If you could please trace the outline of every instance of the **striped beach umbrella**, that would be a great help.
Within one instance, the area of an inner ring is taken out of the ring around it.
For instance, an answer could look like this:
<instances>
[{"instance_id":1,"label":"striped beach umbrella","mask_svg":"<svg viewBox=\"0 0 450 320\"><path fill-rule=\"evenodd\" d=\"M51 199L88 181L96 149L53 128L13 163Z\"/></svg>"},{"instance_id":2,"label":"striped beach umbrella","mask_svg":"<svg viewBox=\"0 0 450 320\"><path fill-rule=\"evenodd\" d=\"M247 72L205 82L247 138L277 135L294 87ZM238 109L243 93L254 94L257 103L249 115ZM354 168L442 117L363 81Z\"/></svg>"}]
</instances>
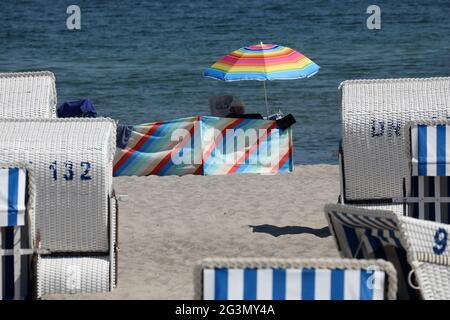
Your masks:
<instances>
[{"instance_id":1,"label":"striped beach umbrella","mask_svg":"<svg viewBox=\"0 0 450 320\"><path fill-rule=\"evenodd\" d=\"M204 71L204 76L226 81L254 80L263 81L267 113L269 114L265 81L270 80L287 80L303 78L312 76L318 72L320 67L304 55L299 52L288 47L274 44L265 44L262 43L241 48L226 55Z\"/></svg>"}]
</instances>

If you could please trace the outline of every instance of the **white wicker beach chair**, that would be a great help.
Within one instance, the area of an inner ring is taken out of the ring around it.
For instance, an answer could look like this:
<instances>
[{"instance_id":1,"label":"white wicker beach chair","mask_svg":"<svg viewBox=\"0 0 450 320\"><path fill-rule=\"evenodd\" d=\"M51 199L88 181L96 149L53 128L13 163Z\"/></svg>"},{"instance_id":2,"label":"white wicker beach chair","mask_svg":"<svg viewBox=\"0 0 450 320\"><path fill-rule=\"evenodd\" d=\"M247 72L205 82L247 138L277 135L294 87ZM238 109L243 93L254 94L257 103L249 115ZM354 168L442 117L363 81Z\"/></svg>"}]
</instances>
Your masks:
<instances>
[{"instance_id":1,"label":"white wicker beach chair","mask_svg":"<svg viewBox=\"0 0 450 320\"><path fill-rule=\"evenodd\" d=\"M392 204L394 198L404 196L403 181L409 175L408 162L405 153L406 140L403 134L403 127L408 120L429 120L435 118L446 118L450 116L450 77L446 78L400 79L363 80L344 81L340 86L342 110L342 142L340 155L341 171L341 203L365 205L379 203ZM400 204L398 211L402 211Z\"/></svg>"},{"instance_id":2,"label":"white wicker beach chair","mask_svg":"<svg viewBox=\"0 0 450 320\"><path fill-rule=\"evenodd\" d=\"M369 210L353 206L335 205L326 205L325 214L339 251L343 258L383 259L389 261L395 266L398 276L398 298L403 299L412 299L421 297L425 299L450 299L450 253L448 249L448 234L450 230L449 225L401 216L391 211L383 210ZM414 284L411 274L415 274L418 285Z\"/></svg>"},{"instance_id":3,"label":"white wicker beach chair","mask_svg":"<svg viewBox=\"0 0 450 320\"><path fill-rule=\"evenodd\" d=\"M207 300L372 300L395 299L397 292L397 278L395 268L388 262L381 260L332 259L281 259L247 258L225 259L217 258L203 260L195 269L195 298Z\"/></svg>"},{"instance_id":4,"label":"white wicker beach chair","mask_svg":"<svg viewBox=\"0 0 450 320\"><path fill-rule=\"evenodd\" d=\"M116 222L117 206L112 185L112 163L115 150L116 123L109 119L67 119L0 119L0 162L15 161L26 161L34 173L36 185L35 226L31 231L32 240L40 242L41 248L50 251L51 255L40 255L37 264L37 297L48 293L85 292L100 292L110 290L115 286L116 252ZM73 278L63 278L69 274L82 275L76 282Z\"/></svg>"},{"instance_id":5,"label":"white wicker beach chair","mask_svg":"<svg viewBox=\"0 0 450 320\"><path fill-rule=\"evenodd\" d=\"M56 118L56 106L57 100L56 96L55 79L54 74L48 71L43 71L39 72L0 73L0 118Z\"/></svg>"},{"instance_id":6,"label":"white wicker beach chair","mask_svg":"<svg viewBox=\"0 0 450 320\"><path fill-rule=\"evenodd\" d=\"M32 220L34 220L35 184L32 172L24 163L0 163L0 300L17 300L29 298L33 295L33 287L31 283L32 266L31 268L32 257L36 252L37 245L31 241Z\"/></svg>"}]
</instances>

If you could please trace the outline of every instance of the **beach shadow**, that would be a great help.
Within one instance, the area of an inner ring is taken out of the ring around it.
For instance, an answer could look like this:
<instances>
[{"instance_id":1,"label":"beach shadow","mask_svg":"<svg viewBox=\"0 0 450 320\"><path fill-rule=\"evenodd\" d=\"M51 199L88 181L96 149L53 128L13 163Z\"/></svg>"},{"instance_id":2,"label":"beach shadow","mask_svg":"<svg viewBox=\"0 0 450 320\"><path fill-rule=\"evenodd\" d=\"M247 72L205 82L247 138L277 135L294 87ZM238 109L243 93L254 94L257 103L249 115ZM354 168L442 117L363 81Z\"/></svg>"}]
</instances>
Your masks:
<instances>
[{"instance_id":1,"label":"beach shadow","mask_svg":"<svg viewBox=\"0 0 450 320\"><path fill-rule=\"evenodd\" d=\"M278 237L282 235L303 234L311 234L317 237L321 238L325 238L331 236L331 233L328 227L324 227L319 229L309 228L311 227L297 226L290 226L280 227L272 225L266 224L262 225L253 226L251 224L249 227L253 229L252 231L258 233L264 233L269 234L275 237Z\"/></svg>"}]
</instances>

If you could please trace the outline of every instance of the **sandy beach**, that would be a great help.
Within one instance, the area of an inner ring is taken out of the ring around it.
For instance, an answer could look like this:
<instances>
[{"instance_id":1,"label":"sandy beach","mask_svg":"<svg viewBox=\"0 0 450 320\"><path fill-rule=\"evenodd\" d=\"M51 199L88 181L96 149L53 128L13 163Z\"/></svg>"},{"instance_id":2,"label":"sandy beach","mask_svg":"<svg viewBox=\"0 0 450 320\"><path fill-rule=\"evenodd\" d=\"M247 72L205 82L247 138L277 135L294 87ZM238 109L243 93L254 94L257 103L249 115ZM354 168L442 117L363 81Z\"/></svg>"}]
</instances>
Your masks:
<instances>
[{"instance_id":1,"label":"sandy beach","mask_svg":"<svg viewBox=\"0 0 450 320\"><path fill-rule=\"evenodd\" d=\"M120 203L119 230L119 260L118 287L110 294L56 295L43 297L47 299L193 299L193 268L197 261L207 257L271 257L290 258L338 257L333 240L329 233L323 211L325 203L336 202L339 191L338 167L333 165L306 165L296 167L293 173L270 175L182 176L119 177L114 179L116 193L128 195L128 201Z\"/></svg>"}]
</instances>

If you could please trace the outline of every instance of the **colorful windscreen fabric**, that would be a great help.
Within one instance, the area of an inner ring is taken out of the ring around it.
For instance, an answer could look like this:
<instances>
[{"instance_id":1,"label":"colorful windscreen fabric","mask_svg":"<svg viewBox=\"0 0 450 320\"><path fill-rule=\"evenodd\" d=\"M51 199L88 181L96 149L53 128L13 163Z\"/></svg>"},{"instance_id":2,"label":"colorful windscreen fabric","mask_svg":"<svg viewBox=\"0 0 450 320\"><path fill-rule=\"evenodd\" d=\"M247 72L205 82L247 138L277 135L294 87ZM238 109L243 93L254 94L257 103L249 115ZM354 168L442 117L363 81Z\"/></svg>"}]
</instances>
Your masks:
<instances>
[{"instance_id":1,"label":"colorful windscreen fabric","mask_svg":"<svg viewBox=\"0 0 450 320\"><path fill-rule=\"evenodd\" d=\"M293 149L291 128L284 130L278 128L276 121L266 120L226 118L212 117L193 117L131 126L131 133L127 144L123 148L117 147L114 163L114 176L181 175L191 174L206 175L220 175L236 173L263 173L272 174L282 172L289 172L293 170Z\"/></svg>"},{"instance_id":2,"label":"colorful windscreen fabric","mask_svg":"<svg viewBox=\"0 0 450 320\"><path fill-rule=\"evenodd\" d=\"M199 117L189 117L180 119L150 123L132 126L131 133L127 145L123 148L117 148L114 163L114 176L181 175L200 173L202 163L201 159L200 136L199 125L200 127Z\"/></svg>"},{"instance_id":3,"label":"colorful windscreen fabric","mask_svg":"<svg viewBox=\"0 0 450 320\"><path fill-rule=\"evenodd\" d=\"M202 117L201 127L202 131L203 163L203 173L206 175L222 175L236 173L258 173L267 174L285 172L290 172L293 168L292 140L291 128L284 130L280 130L277 125L276 121L253 119L242 119L211 117Z\"/></svg>"}]
</instances>

